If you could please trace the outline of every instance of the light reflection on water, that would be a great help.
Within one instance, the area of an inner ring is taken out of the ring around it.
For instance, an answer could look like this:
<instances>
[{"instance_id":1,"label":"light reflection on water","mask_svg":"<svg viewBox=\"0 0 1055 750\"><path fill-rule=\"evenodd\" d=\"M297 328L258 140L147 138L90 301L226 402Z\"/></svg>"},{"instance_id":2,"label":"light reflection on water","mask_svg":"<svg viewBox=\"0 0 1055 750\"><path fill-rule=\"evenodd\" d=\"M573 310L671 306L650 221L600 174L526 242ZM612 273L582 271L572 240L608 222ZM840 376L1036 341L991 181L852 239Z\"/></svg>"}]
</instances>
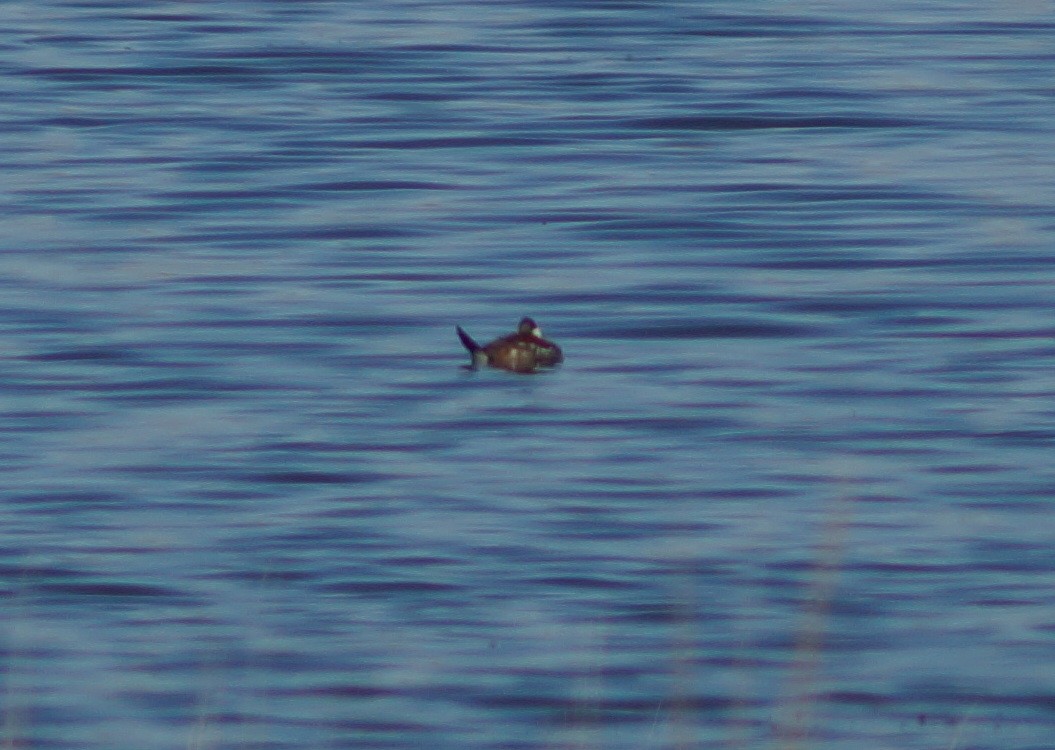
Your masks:
<instances>
[{"instance_id":1,"label":"light reflection on water","mask_svg":"<svg viewBox=\"0 0 1055 750\"><path fill-rule=\"evenodd\" d=\"M120 4L10 8L9 139L3 146L7 241L0 262L4 332L0 459L6 477L2 519L4 735L12 746L143 747L917 747L1038 748L1051 736L1052 471L1051 106L1045 92L1050 23L1023 5L996 19L980 10L829 8L651 6L394 4L135 8ZM568 355L560 371L532 378L466 370L455 323L485 338L508 331L523 314L533 315Z\"/></svg>"}]
</instances>

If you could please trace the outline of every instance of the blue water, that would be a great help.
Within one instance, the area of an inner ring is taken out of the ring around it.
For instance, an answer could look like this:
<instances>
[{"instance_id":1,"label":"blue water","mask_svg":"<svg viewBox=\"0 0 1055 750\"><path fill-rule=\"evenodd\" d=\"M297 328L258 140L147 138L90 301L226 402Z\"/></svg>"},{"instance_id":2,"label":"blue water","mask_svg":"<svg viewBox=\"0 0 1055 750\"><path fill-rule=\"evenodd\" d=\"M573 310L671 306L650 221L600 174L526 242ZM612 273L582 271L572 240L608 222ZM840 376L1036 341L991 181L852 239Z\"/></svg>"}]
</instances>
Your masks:
<instances>
[{"instance_id":1,"label":"blue water","mask_svg":"<svg viewBox=\"0 0 1055 750\"><path fill-rule=\"evenodd\" d=\"M1039 750L1055 747L1055 91L1050 80L1055 34L1049 3L613 2L11 2L0 9L0 227L0 613L0 736L9 748L409 749L692 748ZM561 370L538 376L466 371L455 323L483 341L507 331L530 314L567 355Z\"/></svg>"}]
</instances>

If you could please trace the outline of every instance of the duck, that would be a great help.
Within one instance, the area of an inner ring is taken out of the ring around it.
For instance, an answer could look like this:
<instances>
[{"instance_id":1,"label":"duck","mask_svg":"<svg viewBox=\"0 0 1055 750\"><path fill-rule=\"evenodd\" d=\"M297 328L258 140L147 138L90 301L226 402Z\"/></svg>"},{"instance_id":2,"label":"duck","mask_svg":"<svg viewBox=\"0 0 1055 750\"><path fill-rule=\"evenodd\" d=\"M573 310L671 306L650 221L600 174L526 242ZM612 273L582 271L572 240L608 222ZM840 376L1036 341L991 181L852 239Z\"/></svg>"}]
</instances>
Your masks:
<instances>
[{"instance_id":1,"label":"duck","mask_svg":"<svg viewBox=\"0 0 1055 750\"><path fill-rule=\"evenodd\" d=\"M543 338L541 330L532 318L524 317L519 323L514 333L498 338L482 347L459 326L455 326L457 333L462 343L469 352L472 360L471 369L484 365L517 373L534 373L541 369L554 367L563 361L562 349L554 343Z\"/></svg>"}]
</instances>

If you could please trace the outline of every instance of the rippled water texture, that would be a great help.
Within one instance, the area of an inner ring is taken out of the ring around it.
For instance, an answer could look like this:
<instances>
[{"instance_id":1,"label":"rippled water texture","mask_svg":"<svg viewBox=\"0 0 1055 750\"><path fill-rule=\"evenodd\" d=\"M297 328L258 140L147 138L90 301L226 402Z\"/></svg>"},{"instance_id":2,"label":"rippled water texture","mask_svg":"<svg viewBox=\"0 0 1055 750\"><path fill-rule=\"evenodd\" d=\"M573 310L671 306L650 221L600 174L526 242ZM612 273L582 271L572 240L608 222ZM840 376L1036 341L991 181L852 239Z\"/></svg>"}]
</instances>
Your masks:
<instances>
[{"instance_id":1,"label":"rippled water texture","mask_svg":"<svg viewBox=\"0 0 1055 750\"><path fill-rule=\"evenodd\" d=\"M1050 2L638 2L17 2L0 7L2 223L0 338L0 723L4 747L139 750L146 748L329 749L763 748L1041 750L1055 746L1055 342L1055 90L1050 79L1055 30ZM487 342L530 314L565 351L565 366L537 377L469 370L454 325Z\"/></svg>"}]
</instances>

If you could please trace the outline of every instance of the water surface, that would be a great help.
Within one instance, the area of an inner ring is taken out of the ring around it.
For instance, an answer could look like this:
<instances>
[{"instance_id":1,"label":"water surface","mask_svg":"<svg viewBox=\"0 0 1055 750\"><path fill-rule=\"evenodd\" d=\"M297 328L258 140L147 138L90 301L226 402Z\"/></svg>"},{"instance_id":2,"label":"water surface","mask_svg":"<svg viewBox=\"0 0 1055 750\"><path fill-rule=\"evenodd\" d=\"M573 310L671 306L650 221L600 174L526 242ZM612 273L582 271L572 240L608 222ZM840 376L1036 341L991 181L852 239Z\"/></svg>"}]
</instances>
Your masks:
<instances>
[{"instance_id":1,"label":"water surface","mask_svg":"<svg viewBox=\"0 0 1055 750\"><path fill-rule=\"evenodd\" d=\"M1055 230L1055 101L1049 75L1054 27L1044 2L989 9L976 4L538 2L7 3L4 8L0 358L0 544L2 731L10 747L143 748L950 748L1040 750L1055 738L1055 545L1053 245ZM507 331L531 314L567 354L560 371L532 377L467 371L454 324L483 340Z\"/></svg>"}]
</instances>

